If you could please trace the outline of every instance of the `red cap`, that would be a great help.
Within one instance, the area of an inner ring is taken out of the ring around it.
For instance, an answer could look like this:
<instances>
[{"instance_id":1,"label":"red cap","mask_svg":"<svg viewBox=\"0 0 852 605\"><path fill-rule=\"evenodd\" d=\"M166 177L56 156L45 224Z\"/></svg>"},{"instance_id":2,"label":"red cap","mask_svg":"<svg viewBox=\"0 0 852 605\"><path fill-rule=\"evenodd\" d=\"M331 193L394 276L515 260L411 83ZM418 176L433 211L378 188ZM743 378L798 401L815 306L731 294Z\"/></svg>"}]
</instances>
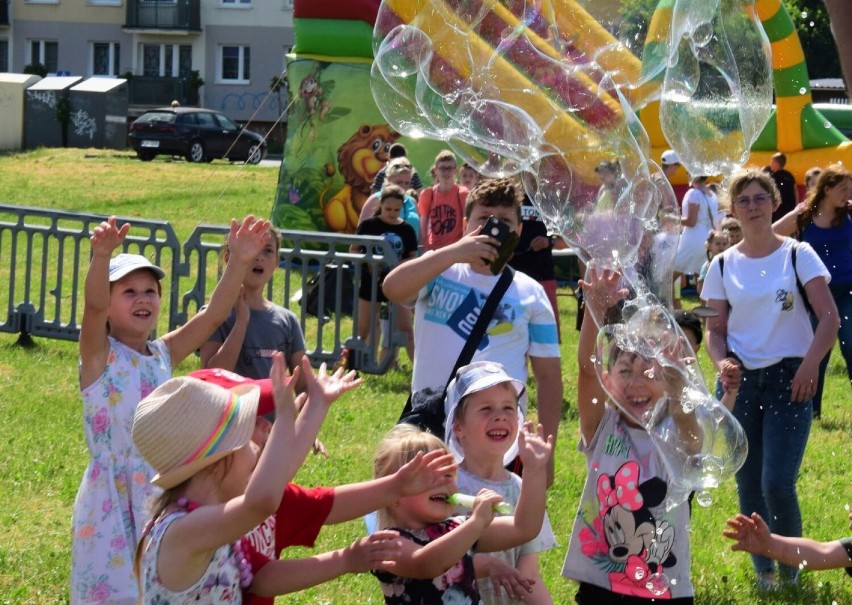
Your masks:
<instances>
[{"instance_id":1,"label":"red cap","mask_svg":"<svg viewBox=\"0 0 852 605\"><path fill-rule=\"evenodd\" d=\"M273 414L275 410L272 381L269 379L253 379L247 378L233 372L218 368L209 368L195 371L188 374L192 377L208 382L213 383L225 388L230 389L238 385L250 384L257 385L260 389L260 394L257 409L257 417Z\"/></svg>"}]
</instances>

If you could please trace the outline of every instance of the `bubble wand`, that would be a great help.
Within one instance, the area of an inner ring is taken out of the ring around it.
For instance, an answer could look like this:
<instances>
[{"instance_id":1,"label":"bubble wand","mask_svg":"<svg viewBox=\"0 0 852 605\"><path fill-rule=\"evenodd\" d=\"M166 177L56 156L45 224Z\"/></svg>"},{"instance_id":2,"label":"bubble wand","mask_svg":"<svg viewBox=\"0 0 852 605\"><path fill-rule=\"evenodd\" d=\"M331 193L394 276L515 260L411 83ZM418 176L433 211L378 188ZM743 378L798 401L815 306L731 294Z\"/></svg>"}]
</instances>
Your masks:
<instances>
[{"instance_id":1,"label":"bubble wand","mask_svg":"<svg viewBox=\"0 0 852 605\"><path fill-rule=\"evenodd\" d=\"M447 497L446 501L451 504L469 509L473 509L475 501L475 496L459 493L455 493ZM506 502L499 502L492 507L495 512L505 515L511 515L513 512L513 508L511 504Z\"/></svg>"}]
</instances>

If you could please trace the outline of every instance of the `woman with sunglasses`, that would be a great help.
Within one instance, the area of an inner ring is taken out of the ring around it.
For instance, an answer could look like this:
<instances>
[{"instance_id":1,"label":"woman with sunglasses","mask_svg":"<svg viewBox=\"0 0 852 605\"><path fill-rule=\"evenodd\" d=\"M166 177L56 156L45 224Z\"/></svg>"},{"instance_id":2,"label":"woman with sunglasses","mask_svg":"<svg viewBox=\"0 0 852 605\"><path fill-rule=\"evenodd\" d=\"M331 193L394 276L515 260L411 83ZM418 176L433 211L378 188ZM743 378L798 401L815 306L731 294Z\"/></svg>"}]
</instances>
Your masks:
<instances>
[{"instance_id":1,"label":"woman with sunglasses","mask_svg":"<svg viewBox=\"0 0 852 605\"><path fill-rule=\"evenodd\" d=\"M839 312L840 326L839 332L840 350L846 362L848 377L852 382L852 323L847 319L852 313L852 204L849 199L852 194L852 176L841 164L835 164L820 172L805 199L798 207L774 223L773 230L782 235L798 235L801 240L810 244L819 256L831 274L829 289ZM814 419L820 417L825 374L831 353L830 349L819 366L819 381L813 400Z\"/></svg>"},{"instance_id":2,"label":"woman with sunglasses","mask_svg":"<svg viewBox=\"0 0 852 605\"><path fill-rule=\"evenodd\" d=\"M741 223L743 240L712 259L701 296L718 315L707 318L707 349L718 371L717 391L741 383L732 413L745 429L749 447L748 457L736 476L741 514L757 513L767 520L773 534L797 537L802 535L801 514L795 487L812 420L811 400L817 388L819 362L834 343L839 324L837 310L828 288L829 272L811 246L774 233L771 216L781 199L770 175L752 169L734 174L728 184L732 213ZM799 569L779 564L766 556L752 555L760 589L771 590L778 586L777 570L781 583L796 584ZM815 331L808 316L808 305L817 318Z\"/></svg>"}]
</instances>

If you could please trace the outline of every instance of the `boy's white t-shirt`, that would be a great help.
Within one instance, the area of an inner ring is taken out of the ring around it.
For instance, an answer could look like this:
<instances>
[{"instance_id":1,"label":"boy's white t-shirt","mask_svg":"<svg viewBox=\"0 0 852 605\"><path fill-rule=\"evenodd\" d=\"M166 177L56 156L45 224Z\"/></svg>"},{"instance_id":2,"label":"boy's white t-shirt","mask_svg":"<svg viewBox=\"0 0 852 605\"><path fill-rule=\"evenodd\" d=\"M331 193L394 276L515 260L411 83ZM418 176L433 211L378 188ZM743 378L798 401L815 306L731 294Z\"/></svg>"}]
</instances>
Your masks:
<instances>
[{"instance_id":1,"label":"boy's white t-shirt","mask_svg":"<svg viewBox=\"0 0 852 605\"><path fill-rule=\"evenodd\" d=\"M415 359L412 381L415 407L418 403L417 394L424 390L438 392L443 391L456 361L489 294L498 280L498 276L476 273L464 262L450 267L421 290L415 306L414 334L415 338ZM500 301L481 341L471 361L489 361L501 363L509 375L524 382L528 379L527 356L542 357L560 357L558 337L553 310L542 286L526 274L516 271L512 282ZM525 399L521 402L525 410Z\"/></svg>"},{"instance_id":2,"label":"boy's white t-shirt","mask_svg":"<svg viewBox=\"0 0 852 605\"><path fill-rule=\"evenodd\" d=\"M820 277L830 280L830 274L810 244L787 238L775 252L761 258L750 258L739 252L738 247L731 248L713 258L706 275L701 295L703 300L727 300L730 306L727 327L727 348L736 355L747 369L757 369L772 366L787 357L804 357L813 339L813 331L805 305L796 282L792 260L792 248L797 244L796 270L803 286L813 279ZM725 258L723 274L720 274L719 258Z\"/></svg>"}]
</instances>

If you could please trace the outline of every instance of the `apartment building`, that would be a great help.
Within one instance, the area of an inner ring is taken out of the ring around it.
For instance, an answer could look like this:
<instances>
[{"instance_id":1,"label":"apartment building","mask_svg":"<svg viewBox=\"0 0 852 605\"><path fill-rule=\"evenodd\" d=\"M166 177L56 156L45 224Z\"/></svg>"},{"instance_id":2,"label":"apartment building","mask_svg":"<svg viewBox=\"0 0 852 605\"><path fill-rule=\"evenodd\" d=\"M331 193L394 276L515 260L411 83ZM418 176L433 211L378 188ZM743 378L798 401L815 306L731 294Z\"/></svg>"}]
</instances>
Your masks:
<instances>
[{"instance_id":1,"label":"apartment building","mask_svg":"<svg viewBox=\"0 0 852 605\"><path fill-rule=\"evenodd\" d=\"M219 110L238 120L276 121L280 111L279 98L269 94L271 80L279 76L285 67L285 55L293 45L293 0L0 0L0 71L22 72L25 66L40 62L52 74L91 76L129 76L131 113L138 113L150 106L168 105L174 99L185 105L198 105Z\"/></svg>"}]
</instances>

